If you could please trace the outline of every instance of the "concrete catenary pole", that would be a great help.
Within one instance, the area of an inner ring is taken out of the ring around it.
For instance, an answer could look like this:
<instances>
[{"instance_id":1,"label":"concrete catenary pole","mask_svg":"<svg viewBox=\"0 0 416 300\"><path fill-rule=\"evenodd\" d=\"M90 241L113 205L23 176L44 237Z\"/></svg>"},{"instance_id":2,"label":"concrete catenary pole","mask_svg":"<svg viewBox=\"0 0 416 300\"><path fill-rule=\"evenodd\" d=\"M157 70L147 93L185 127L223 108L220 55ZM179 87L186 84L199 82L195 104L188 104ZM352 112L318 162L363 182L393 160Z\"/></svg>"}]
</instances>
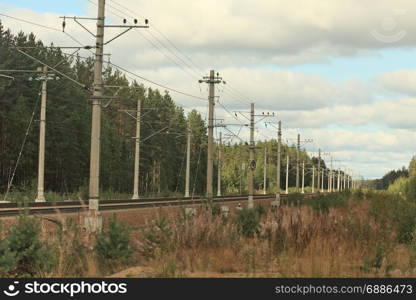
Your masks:
<instances>
[{"instance_id":1,"label":"concrete catenary pole","mask_svg":"<svg viewBox=\"0 0 416 300\"><path fill-rule=\"evenodd\" d=\"M191 128L189 119L188 119L187 138L187 145L186 162L186 166L185 185L185 197L190 197L190 167L191 147Z\"/></svg>"},{"instance_id":2,"label":"concrete catenary pole","mask_svg":"<svg viewBox=\"0 0 416 300\"><path fill-rule=\"evenodd\" d=\"M319 192L320 186L320 181L321 165L321 149L319 149L318 152L318 161L317 178L317 189Z\"/></svg>"},{"instance_id":3,"label":"concrete catenary pole","mask_svg":"<svg viewBox=\"0 0 416 300\"><path fill-rule=\"evenodd\" d=\"M330 180L331 186L330 191L331 193L334 189L334 181L333 177L334 179L333 164L333 158L331 155L331 163L330 168L331 168L330 172L331 182Z\"/></svg>"},{"instance_id":4,"label":"concrete catenary pole","mask_svg":"<svg viewBox=\"0 0 416 300\"><path fill-rule=\"evenodd\" d=\"M45 202L44 191L44 175L45 153L45 138L46 116L46 110L47 88L47 68L46 65L43 69L42 87L41 96L40 124L39 140L38 166L38 177L37 196L34 202Z\"/></svg>"},{"instance_id":5,"label":"concrete catenary pole","mask_svg":"<svg viewBox=\"0 0 416 300\"><path fill-rule=\"evenodd\" d=\"M330 192L331 177L331 172L332 171L328 170L327 186L327 191Z\"/></svg>"},{"instance_id":6,"label":"concrete catenary pole","mask_svg":"<svg viewBox=\"0 0 416 300\"><path fill-rule=\"evenodd\" d=\"M248 208L253 208L254 206L254 180L255 158L255 151L254 132L255 128L254 127L254 103L251 103L250 118L250 134L249 157L248 180Z\"/></svg>"},{"instance_id":7,"label":"concrete catenary pole","mask_svg":"<svg viewBox=\"0 0 416 300\"><path fill-rule=\"evenodd\" d=\"M296 192L299 192L299 171L300 165L299 167L300 160L299 162L300 150L300 134L298 134L297 137L297 143L296 160Z\"/></svg>"},{"instance_id":8,"label":"concrete catenary pole","mask_svg":"<svg viewBox=\"0 0 416 300\"><path fill-rule=\"evenodd\" d=\"M337 184L337 190L340 191L340 168L338 168Z\"/></svg>"},{"instance_id":9,"label":"concrete catenary pole","mask_svg":"<svg viewBox=\"0 0 416 300\"><path fill-rule=\"evenodd\" d=\"M305 177L305 163L303 160L302 165L302 188L301 192L304 193L305 191L304 192Z\"/></svg>"},{"instance_id":10,"label":"concrete catenary pole","mask_svg":"<svg viewBox=\"0 0 416 300\"><path fill-rule=\"evenodd\" d=\"M281 190L280 186L281 182L281 139L282 135L281 130L281 121L279 121L278 124L278 135L277 154L277 162L276 181L276 192L277 198L279 198Z\"/></svg>"},{"instance_id":11,"label":"concrete catenary pole","mask_svg":"<svg viewBox=\"0 0 416 300\"><path fill-rule=\"evenodd\" d=\"M221 150L222 144L222 132L220 132L219 135L218 155L218 159L217 182L217 196L221 196L222 195L221 188L221 176L222 158L222 148Z\"/></svg>"},{"instance_id":12,"label":"concrete catenary pole","mask_svg":"<svg viewBox=\"0 0 416 300\"><path fill-rule=\"evenodd\" d=\"M136 122L136 127L135 146L135 150L134 171L134 190L132 199L135 200L139 199L139 179L140 157L140 149L141 127L141 104L142 102L140 96L137 101Z\"/></svg>"},{"instance_id":13,"label":"concrete catenary pole","mask_svg":"<svg viewBox=\"0 0 416 300\"><path fill-rule=\"evenodd\" d=\"M286 194L290 193L289 192L289 187L288 183L289 179L289 156L287 155L286 171Z\"/></svg>"},{"instance_id":14,"label":"concrete catenary pole","mask_svg":"<svg viewBox=\"0 0 416 300\"><path fill-rule=\"evenodd\" d=\"M322 174L321 187L321 191L324 192L324 169L322 169Z\"/></svg>"},{"instance_id":15,"label":"concrete catenary pole","mask_svg":"<svg viewBox=\"0 0 416 300\"><path fill-rule=\"evenodd\" d=\"M265 148L264 151L264 167L263 172L264 170L263 186L263 194L266 195L267 193L267 148Z\"/></svg>"},{"instance_id":16,"label":"concrete catenary pole","mask_svg":"<svg viewBox=\"0 0 416 300\"><path fill-rule=\"evenodd\" d=\"M215 74L214 70L211 69L209 79L209 104L208 109L209 107L208 118L208 142L207 165L207 180L206 195L208 199L212 198L213 194L213 162L214 158L213 151L214 142L213 140L214 118L215 92L215 88L214 84Z\"/></svg>"},{"instance_id":17,"label":"concrete catenary pole","mask_svg":"<svg viewBox=\"0 0 416 300\"><path fill-rule=\"evenodd\" d=\"M94 218L98 216L99 200L99 184L100 162L100 150L101 116L101 98L103 94L102 74L103 54L104 26L105 4L105 0L98 0L98 7L97 29L96 40L96 46L94 66L93 98L92 101L92 116L91 139L90 164L89 193L89 211L90 217ZM92 224L93 230L97 227L97 223Z\"/></svg>"},{"instance_id":18,"label":"concrete catenary pole","mask_svg":"<svg viewBox=\"0 0 416 300\"><path fill-rule=\"evenodd\" d=\"M343 188L345 191L346 187L346 176L347 178L346 172L346 168L344 169L343 178Z\"/></svg>"},{"instance_id":19,"label":"concrete catenary pole","mask_svg":"<svg viewBox=\"0 0 416 300\"><path fill-rule=\"evenodd\" d=\"M313 164L312 169L312 193L316 192L315 191L315 167Z\"/></svg>"}]
</instances>

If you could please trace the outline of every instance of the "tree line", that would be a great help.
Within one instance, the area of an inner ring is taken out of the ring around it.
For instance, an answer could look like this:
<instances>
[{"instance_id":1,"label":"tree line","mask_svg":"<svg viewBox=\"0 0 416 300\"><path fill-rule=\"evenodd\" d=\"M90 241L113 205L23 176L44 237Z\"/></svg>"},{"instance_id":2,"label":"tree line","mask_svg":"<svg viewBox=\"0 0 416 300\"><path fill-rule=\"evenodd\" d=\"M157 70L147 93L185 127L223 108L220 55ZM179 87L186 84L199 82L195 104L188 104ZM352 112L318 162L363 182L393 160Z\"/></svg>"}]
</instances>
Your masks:
<instances>
[{"instance_id":1,"label":"tree line","mask_svg":"<svg viewBox=\"0 0 416 300\"><path fill-rule=\"evenodd\" d=\"M185 113L184 109L176 104L168 92L147 87L135 81L129 81L124 74L106 65L103 72L103 86L124 86L119 89L104 87L105 95L113 95L117 92L117 100L103 100L101 126L101 152L100 185L103 191L118 193L131 193L133 182L133 169L136 121L126 111L136 111L138 98L142 100L140 178L140 191L142 195L169 195L173 193L183 193L185 184L186 138L188 123L191 131L191 193L201 194L205 192L207 153L207 129L205 117L195 110ZM89 174L91 107L89 91L56 74L55 78L48 80L46 118L45 190L61 194L67 194L87 189ZM12 190L24 190L36 187L37 180L40 95L41 82L34 73L7 73L13 76L13 80L0 76L0 193L4 193L14 173ZM59 64L58 70L90 88L93 81L93 58L82 59L78 56L67 56L58 48L45 46L33 33L27 34L22 32L14 35L0 24L0 69L8 70L15 69L36 70L40 64L18 53L13 46L25 47L25 52L51 65ZM222 173L223 192L236 193L245 192L248 155L248 147L243 143L230 143L220 146L223 152ZM276 185L277 140L257 142L255 180L257 189L263 189L263 174L264 148L268 148L268 185L271 192ZM284 188L286 154L291 156L289 186L295 186L295 164L296 150L294 146L282 145L281 187ZM310 167L317 164L317 158L311 158L304 150L299 155L308 167L305 185L311 185ZM32 113L34 119L25 138ZM326 168L322 159L321 166ZM22 156L18 160L22 148Z\"/></svg>"}]
</instances>

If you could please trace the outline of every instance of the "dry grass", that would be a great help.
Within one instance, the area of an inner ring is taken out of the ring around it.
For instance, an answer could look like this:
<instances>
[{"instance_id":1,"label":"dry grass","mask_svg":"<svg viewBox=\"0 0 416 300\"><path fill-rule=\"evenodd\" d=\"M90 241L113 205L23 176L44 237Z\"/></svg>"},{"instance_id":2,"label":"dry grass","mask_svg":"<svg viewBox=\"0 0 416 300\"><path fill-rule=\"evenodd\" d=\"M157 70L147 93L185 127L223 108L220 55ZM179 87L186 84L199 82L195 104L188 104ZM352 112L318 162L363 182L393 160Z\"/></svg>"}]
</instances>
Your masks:
<instances>
[{"instance_id":1,"label":"dry grass","mask_svg":"<svg viewBox=\"0 0 416 300\"><path fill-rule=\"evenodd\" d=\"M130 270L128 276L175 277L294 277L361 277L414 276L413 263L413 251L407 247L396 243L394 230L389 230L368 217L368 202L356 202L345 208L332 208L326 213L317 212L306 206L294 207L282 207L276 212L267 211L261 220L261 232L253 237L245 237L239 233L233 216L227 219L213 215L208 211L201 211L194 217L187 219L170 217L169 233L162 244L154 245L153 254L141 258L140 266L142 271L136 274ZM142 241L143 234L136 237ZM127 276L122 271L118 276Z\"/></svg>"},{"instance_id":2,"label":"dry grass","mask_svg":"<svg viewBox=\"0 0 416 300\"><path fill-rule=\"evenodd\" d=\"M309 205L295 206L282 206L276 211L272 211L269 206L264 206L266 212L260 218L260 232L251 237L244 236L239 229L235 212L226 218L222 216L212 214L211 210L200 207L195 216L188 216L181 210L159 210L143 224L135 227L131 234L132 242L136 250L133 256L131 268L120 266L112 277L388 277L416 277L416 245L406 245L397 243L396 228L380 222L369 213L371 203L368 199L362 201L350 201L346 207L331 207L325 211L313 209ZM109 275L109 271L99 265L94 249L95 237L87 234L79 226L82 216L78 215L72 224L63 217L56 222L42 219L42 238L55 247L57 264L49 274L40 274L45 277L93 277ZM129 224L133 225L131 218L127 218Z\"/></svg>"}]
</instances>

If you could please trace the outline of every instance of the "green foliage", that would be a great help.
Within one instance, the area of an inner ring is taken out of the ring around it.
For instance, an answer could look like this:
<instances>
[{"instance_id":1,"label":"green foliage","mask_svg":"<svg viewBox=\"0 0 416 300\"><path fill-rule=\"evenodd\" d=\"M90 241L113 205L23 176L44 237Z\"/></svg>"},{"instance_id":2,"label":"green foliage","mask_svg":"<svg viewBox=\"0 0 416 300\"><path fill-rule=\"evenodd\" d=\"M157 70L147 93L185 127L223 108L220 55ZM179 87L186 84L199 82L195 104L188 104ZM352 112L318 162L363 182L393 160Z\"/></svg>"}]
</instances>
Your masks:
<instances>
[{"instance_id":1,"label":"green foliage","mask_svg":"<svg viewBox=\"0 0 416 300\"><path fill-rule=\"evenodd\" d=\"M32 217L25 215L20 215L18 218L17 224L12 227L10 232L6 239L7 240L3 245L7 250L3 252L9 256L14 263L13 267L9 268L9 273L14 274L20 277L30 277L50 271L53 266L56 262L56 257L46 243L40 241L40 223Z\"/></svg>"},{"instance_id":2,"label":"green foliage","mask_svg":"<svg viewBox=\"0 0 416 300\"><path fill-rule=\"evenodd\" d=\"M330 207L346 207L351 196L351 192L347 190L340 192L336 193L324 194L319 194L315 197L309 199L307 203L312 207L312 209L323 212L328 212Z\"/></svg>"},{"instance_id":3,"label":"green foliage","mask_svg":"<svg viewBox=\"0 0 416 300\"><path fill-rule=\"evenodd\" d=\"M120 223L117 223L115 214L114 213L110 220L108 229L99 234L98 233L95 249L100 262L102 266L107 266L112 270L117 267L127 264L131 259L133 252L133 247L131 243L130 237L131 229L127 227Z\"/></svg>"},{"instance_id":4,"label":"green foliage","mask_svg":"<svg viewBox=\"0 0 416 300\"><path fill-rule=\"evenodd\" d=\"M260 232L260 220L261 216L265 211L262 206L258 205L251 209L245 207L241 210L237 212L236 223L238 229L240 233L247 237L251 237Z\"/></svg>"},{"instance_id":5,"label":"green foliage","mask_svg":"<svg viewBox=\"0 0 416 300\"><path fill-rule=\"evenodd\" d=\"M372 270L374 269L378 270L382 267L383 261L387 255L386 248L385 250L385 245L381 242L377 243L377 244L371 257L368 257L364 258L363 266L361 266L361 268L364 272L368 273Z\"/></svg>"},{"instance_id":6,"label":"green foliage","mask_svg":"<svg viewBox=\"0 0 416 300\"><path fill-rule=\"evenodd\" d=\"M404 193L407 199L411 201L416 202L416 175L412 176L410 176L405 187Z\"/></svg>"},{"instance_id":7,"label":"green foliage","mask_svg":"<svg viewBox=\"0 0 416 300\"><path fill-rule=\"evenodd\" d=\"M416 226L416 202L401 198L399 195L383 193L369 193L368 198L371 204L369 214L374 217L376 221L384 226L396 226L396 233L398 242L405 243L410 243L412 240L412 234Z\"/></svg>"},{"instance_id":8,"label":"green foliage","mask_svg":"<svg viewBox=\"0 0 416 300\"><path fill-rule=\"evenodd\" d=\"M304 200L304 196L300 193L296 192L292 193L289 193L287 199L287 204L290 206L297 206L301 204Z\"/></svg>"},{"instance_id":9,"label":"green foliage","mask_svg":"<svg viewBox=\"0 0 416 300\"><path fill-rule=\"evenodd\" d=\"M153 258L157 251L163 251L167 250L168 246L169 239L173 233L170 228L170 224L167 218L162 216L155 220L154 219L152 226L145 228L142 233L142 245L139 250L142 255L146 258Z\"/></svg>"},{"instance_id":10,"label":"green foliage","mask_svg":"<svg viewBox=\"0 0 416 300\"><path fill-rule=\"evenodd\" d=\"M10 250L10 248L9 241L6 239L2 239L0 242L0 276L3 277L7 276L12 270L16 263L17 262L15 253Z\"/></svg>"},{"instance_id":11,"label":"green foliage","mask_svg":"<svg viewBox=\"0 0 416 300\"><path fill-rule=\"evenodd\" d=\"M408 173L409 171L409 177L415 177L416 175L416 157L414 156L413 156L409 164Z\"/></svg>"},{"instance_id":12,"label":"green foliage","mask_svg":"<svg viewBox=\"0 0 416 300\"><path fill-rule=\"evenodd\" d=\"M409 178L405 177L398 177L393 183L389 185L388 190L388 191L393 193L404 194L407 188L408 182L409 182Z\"/></svg>"},{"instance_id":13,"label":"green foliage","mask_svg":"<svg viewBox=\"0 0 416 300\"><path fill-rule=\"evenodd\" d=\"M365 199L365 195L364 191L360 188L358 189L356 189L352 191L352 195L354 200L359 201L363 200Z\"/></svg>"}]
</instances>

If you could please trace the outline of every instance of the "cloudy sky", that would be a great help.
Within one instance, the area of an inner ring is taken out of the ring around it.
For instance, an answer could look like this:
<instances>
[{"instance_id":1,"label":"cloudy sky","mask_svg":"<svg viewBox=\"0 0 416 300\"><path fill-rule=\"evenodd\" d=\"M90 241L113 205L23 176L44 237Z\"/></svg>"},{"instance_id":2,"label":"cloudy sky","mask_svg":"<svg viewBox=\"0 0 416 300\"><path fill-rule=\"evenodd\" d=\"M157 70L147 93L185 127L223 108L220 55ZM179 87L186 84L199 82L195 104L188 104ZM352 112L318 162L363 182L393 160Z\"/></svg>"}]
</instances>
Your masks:
<instances>
[{"instance_id":1,"label":"cloudy sky","mask_svg":"<svg viewBox=\"0 0 416 300\"><path fill-rule=\"evenodd\" d=\"M216 91L220 104L216 104L216 118L235 124L247 122L242 115L232 118L234 110L248 110L251 102L255 103L257 113L274 112L278 116L267 120L271 122L283 121L283 137L290 142L300 133L302 139L314 139L303 146L313 154L320 148L334 158L334 166L349 167L366 178L379 178L387 171L407 166L416 146L415 126L416 90L416 2L412 0L227 0L106 0L106 23L121 24L123 17L131 23L135 17L141 25L147 17L151 28L133 30L106 46L105 53L111 53L111 62L145 78L201 98L207 98L207 86L197 81L212 69L218 71L226 84L218 85ZM0 13L36 22L58 29L54 31L21 22L1 15L1 22L13 31L32 31L45 42L65 46L74 46L74 41L60 30L62 21L59 16L97 16L97 0L52 1L48 0L1 0ZM206 101L172 92L175 101L187 110L194 108L206 115ZM67 21L65 31L85 45L93 45L93 37L73 21ZM275 129L259 121L256 137L260 141L277 135ZM228 126L244 140L249 135L244 127L240 132L238 126ZM105 35L107 41L121 30L107 29ZM95 20L82 22L94 32ZM84 50L81 55L88 56L92 54ZM324 158L329 162L329 155Z\"/></svg>"}]
</instances>

